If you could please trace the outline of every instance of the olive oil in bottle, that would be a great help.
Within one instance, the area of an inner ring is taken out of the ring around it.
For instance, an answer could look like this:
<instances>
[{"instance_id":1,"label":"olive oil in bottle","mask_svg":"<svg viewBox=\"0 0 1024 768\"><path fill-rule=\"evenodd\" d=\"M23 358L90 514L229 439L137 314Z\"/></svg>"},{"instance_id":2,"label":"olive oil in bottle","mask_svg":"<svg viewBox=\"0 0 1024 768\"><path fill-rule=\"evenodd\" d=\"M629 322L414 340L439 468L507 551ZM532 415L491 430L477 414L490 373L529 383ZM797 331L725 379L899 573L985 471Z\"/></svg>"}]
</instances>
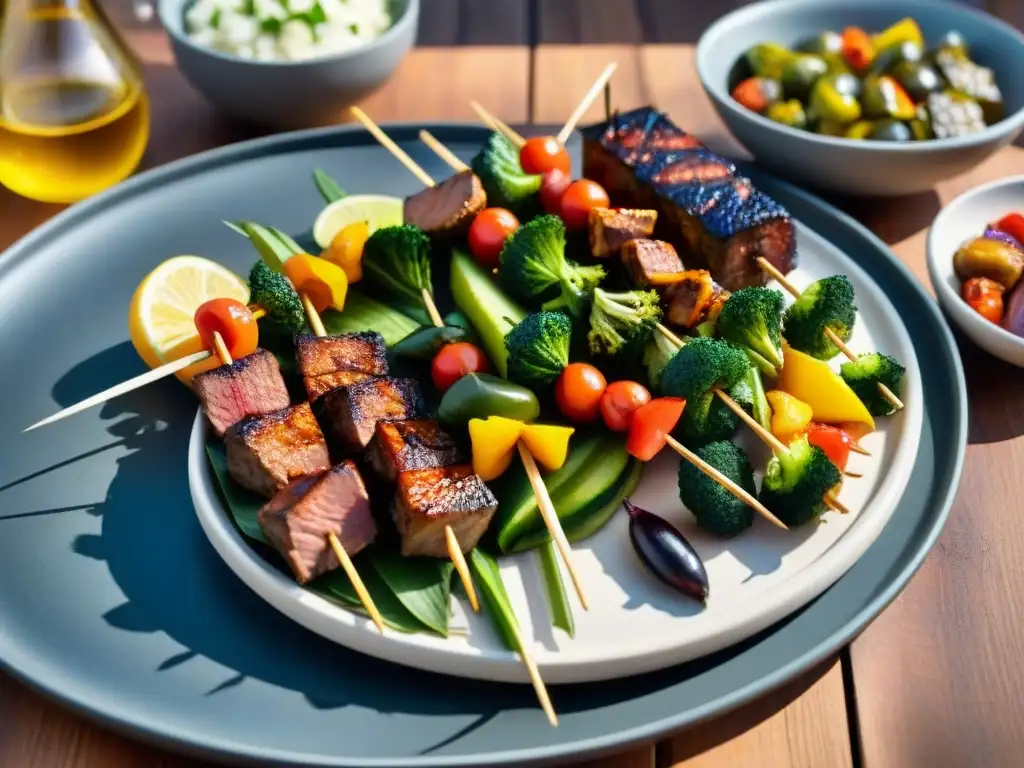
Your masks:
<instances>
[{"instance_id":1,"label":"olive oil in bottle","mask_svg":"<svg viewBox=\"0 0 1024 768\"><path fill-rule=\"evenodd\" d=\"M149 136L149 107L138 65L103 14L87 0L4 0L0 29L0 184L25 197L47 202L72 203L119 182L131 174L142 158Z\"/></svg>"}]
</instances>

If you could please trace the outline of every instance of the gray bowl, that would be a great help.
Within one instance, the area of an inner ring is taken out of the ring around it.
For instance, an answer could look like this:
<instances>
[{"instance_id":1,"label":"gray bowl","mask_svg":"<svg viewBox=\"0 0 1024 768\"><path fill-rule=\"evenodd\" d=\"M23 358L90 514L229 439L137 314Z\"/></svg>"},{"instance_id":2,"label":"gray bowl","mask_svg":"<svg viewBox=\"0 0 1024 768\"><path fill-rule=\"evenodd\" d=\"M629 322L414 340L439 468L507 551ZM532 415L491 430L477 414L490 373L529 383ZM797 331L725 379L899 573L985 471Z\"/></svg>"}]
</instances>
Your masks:
<instances>
[{"instance_id":1,"label":"gray bowl","mask_svg":"<svg viewBox=\"0 0 1024 768\"><path fill-rule=\"evenodd\" d=\"M766 167L805 186L851 195L900 195L924 191L945 179L965 173L1016 138L1024 124L1024 36L1009 25L964 5L931 0L771 0L747 6L720 19L705 31L698 42L696 59L699 76L717 111L734 136ZM789 46L828 29L839 31L850 25L876 32L907 16L917 21L928 43L952 29L962 32L971 47L973 60L994 70L1006 104L1006 118L984 130L966 137L899 143L839 138L793 129L750 111L731 98L728 86L730 73L743 51L760 42L774 41Z\"/></svg>"},{"instance_id":2,"label":"gray bowl","mask_svg":"<svg viewBox=\"0 0 1024 768\"><path fill-rule=\"evenodd\" d=\"M391 0L393 24L382 36L364 46L339 54L301 61L269 62L244 59L195 44L186 34L184 14L190 0L158 0L157 11L161 22L169 35L177 64L186 79L211 102L233 117L277 129L304 128L338 122L344 109L369 95L388 79L413 46L418 25L419 0Z\"/></svg>"}]
</instances>

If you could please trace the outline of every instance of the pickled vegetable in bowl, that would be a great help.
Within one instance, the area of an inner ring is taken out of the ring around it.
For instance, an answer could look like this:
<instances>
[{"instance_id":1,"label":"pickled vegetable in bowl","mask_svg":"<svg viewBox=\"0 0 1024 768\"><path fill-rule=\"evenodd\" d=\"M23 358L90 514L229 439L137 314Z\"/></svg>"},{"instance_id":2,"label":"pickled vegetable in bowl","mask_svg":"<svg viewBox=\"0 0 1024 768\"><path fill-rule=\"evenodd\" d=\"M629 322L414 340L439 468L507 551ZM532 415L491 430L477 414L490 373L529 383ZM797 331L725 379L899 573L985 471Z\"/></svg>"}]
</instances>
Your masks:
<instances>
[{"instance_id":1,"label":"pickled vegetable in bowl","mask_svg":"<svg viewBox=\"0 0 1024 768\"><path fill-rule=\"evenodd\" d=\"M854 139L901 142L948 138L980 132L1004 117L1003 98L993 71L972 61L969 43L954 30L928 45L916 21L908 17L875 34L854 26L838 31L827 30L790 48L771 41L762 42L745 51L733 69L730 85L731 97L745 107L784 125L825 135Z\"/></svg>"},{"instance_id":2,"label":"pickled vegetable in bowl","mask_svg":"<svg viewBox=\"0 0 1024 768\"><path fill-rule=\"evenodd\" d=\"M982 234L963 243L954 255L954 271L961 284L961 296L968 305L983 317L1017 336L1024 337L1024 283L1021 279L1024 266L1024 214L1011 212L987 226Z\"/></svg>"}]
</instances>

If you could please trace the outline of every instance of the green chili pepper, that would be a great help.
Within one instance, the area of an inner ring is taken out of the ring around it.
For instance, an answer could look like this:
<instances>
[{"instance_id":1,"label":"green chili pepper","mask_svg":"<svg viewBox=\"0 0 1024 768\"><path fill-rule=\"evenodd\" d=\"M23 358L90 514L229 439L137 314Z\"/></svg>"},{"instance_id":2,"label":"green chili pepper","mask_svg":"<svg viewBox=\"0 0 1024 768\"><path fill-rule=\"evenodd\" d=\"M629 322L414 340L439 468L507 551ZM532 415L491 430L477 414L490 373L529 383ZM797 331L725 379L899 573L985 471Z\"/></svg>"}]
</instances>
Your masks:
<instances>
[{"instance_id":1,"label":"green chili pepper","mask_svg":"<svg viewBox=\"0 0 1024 768\"><path fill-rule=\"evenodd\" d=\"M277 236L274 231L255 222L244 221L237 224L251 240L265 263L273 270L278 273L283 272L283 266L285 261L302 250L296 245L286 243Z\"/></svg>"},{"instance_id":2,"label":"green chili pepper","mask_svg":"<svg viewBox=\"0 0 1024 768\"><path fill-rule=\"evenodd\" d=\"M329 204L345 197L347 193L342 189L332 177L322 170L318 168L313 171L314 184L323 197L325 202Z\"/></svg>"},{"instance_id":3,"label":"green chili pepper","mask_svg":"<svg viewBox=\"0 0 1024 768\"><path fill-rule=\"evenodd\" d=\"M412 333L393 346L392 351L397 355L420 360L431 360L440 348L448 344L464 340L469 336L466 329L456 326L445 326L439 327L425 326Z\"/></svg>"},{"instance_id":4,"label":"green chili pepper","mask_svg":"<svg viewBox=\"0 0 1024 768\"><path fill-rule=\"evenodd\" d=\"M447 426L465 426L471 418L486 418L493 415L529 422L539 417L540 409L537 397L530 389L490 374L481 373L466 375L457 380L445 393L439 405L437 418Z\"/></svg>"}]
</instances>

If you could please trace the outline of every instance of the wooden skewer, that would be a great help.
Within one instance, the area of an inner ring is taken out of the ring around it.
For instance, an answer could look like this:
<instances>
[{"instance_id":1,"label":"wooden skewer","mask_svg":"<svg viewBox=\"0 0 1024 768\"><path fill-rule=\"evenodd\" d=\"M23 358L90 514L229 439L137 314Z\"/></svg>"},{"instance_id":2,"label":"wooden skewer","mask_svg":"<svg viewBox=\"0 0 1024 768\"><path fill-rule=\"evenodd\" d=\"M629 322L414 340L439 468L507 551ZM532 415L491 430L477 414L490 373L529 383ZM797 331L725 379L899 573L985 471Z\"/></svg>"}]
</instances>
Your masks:
<instances>
[{"instance_id":1,"label":"wooden skewer","mask_svg":"<svg viewBox=\"0 0 1024 768\"><path fill-rule=\"evenodd\" d=\"M419 131L419 138L445 162L455 170L460 172L470 170L470 167L454 154L449 149L426 130Z\"/></svg>"},{"instance_id":2,"label":"wooden skewer","mask_svg":"<svg viewBox=\"0 0 1024 768\"><path fill-rule=\"evenodd\" d=\"M613 62L605 67L605 68L572 113L556 137L559 143L564 145L574 130L575 126L600 94L614 73L617 67L617 63Z\"/></svg>"},{"instance_id":3,"label":"wooden skewer","mask_svg":"<svg viewBox=\"0 0 1024 768\"><path fill-rule=\"evenodd\" d=\"M851 444L851 449L852 451L861 455L869 456L872 454L865 449L858 443L855 442Z\"/></svg>"},{"instance_id":4,"label":"wooden skewer","mask_svg":"<svg viewBox=\"0 0 1024 768\"><path fill-rule=\"evenodd\" d=\"M427 187L435 186L434 180L406 153L371 120L360 108L354 106L350 108L352 113L377 140L383 146L388 150Z\"/></svg>"},{"instance_id":5,"label":"wooden skewer","mask_svg":"<svg viewBox=\"0 0 1024 768\"><path fill-rule=\"evenodd\" d=\"M525 666L541 707L550 723L553 727L557 727L558 721L547 690L532 656L528 651L524 639L516 622L511 622L510 628L514 636L515 643L520 649L519 655Z\"/></svg>"},{"instance_id":6,"label":"wooden skewer","mask_svg":"<svg viewBox=\"0 0 1024 768\"><path fill-rule=\"evenodd\" d=\"M527 142L525 138L494 115L490 113L478 102L473 100L470 105L486 125L493 131L500 133L518 148L520 148Z\"/></svg>"},{"instance_id":7,"label":"wooden skewer","mask_svg":"<svg viewBox=\"0 0 1024 768\"><path fill-rule=\"evenodd\" d=\"M444 326L444 322L429 291L424 287L421 293L424 305L434 325L439 328Z\"/></svg>"},{"instance_id":8,"label":"wooden skewer","mask_svg":"<svg viewBox=\"0 0 1024 768\"><path fill-rule=\"evenodd\" d=\"M799 298L801 293L773 264L763 257L758 257L758 263L759 267L777 282L795 298ZM829 340L851 361L857 361L857 356L831 328L826 328L825 333ZM904 408L904 404L885 384L877 382L879 391L894 408L899 410Z\"/></svg>"}]
</instances>

